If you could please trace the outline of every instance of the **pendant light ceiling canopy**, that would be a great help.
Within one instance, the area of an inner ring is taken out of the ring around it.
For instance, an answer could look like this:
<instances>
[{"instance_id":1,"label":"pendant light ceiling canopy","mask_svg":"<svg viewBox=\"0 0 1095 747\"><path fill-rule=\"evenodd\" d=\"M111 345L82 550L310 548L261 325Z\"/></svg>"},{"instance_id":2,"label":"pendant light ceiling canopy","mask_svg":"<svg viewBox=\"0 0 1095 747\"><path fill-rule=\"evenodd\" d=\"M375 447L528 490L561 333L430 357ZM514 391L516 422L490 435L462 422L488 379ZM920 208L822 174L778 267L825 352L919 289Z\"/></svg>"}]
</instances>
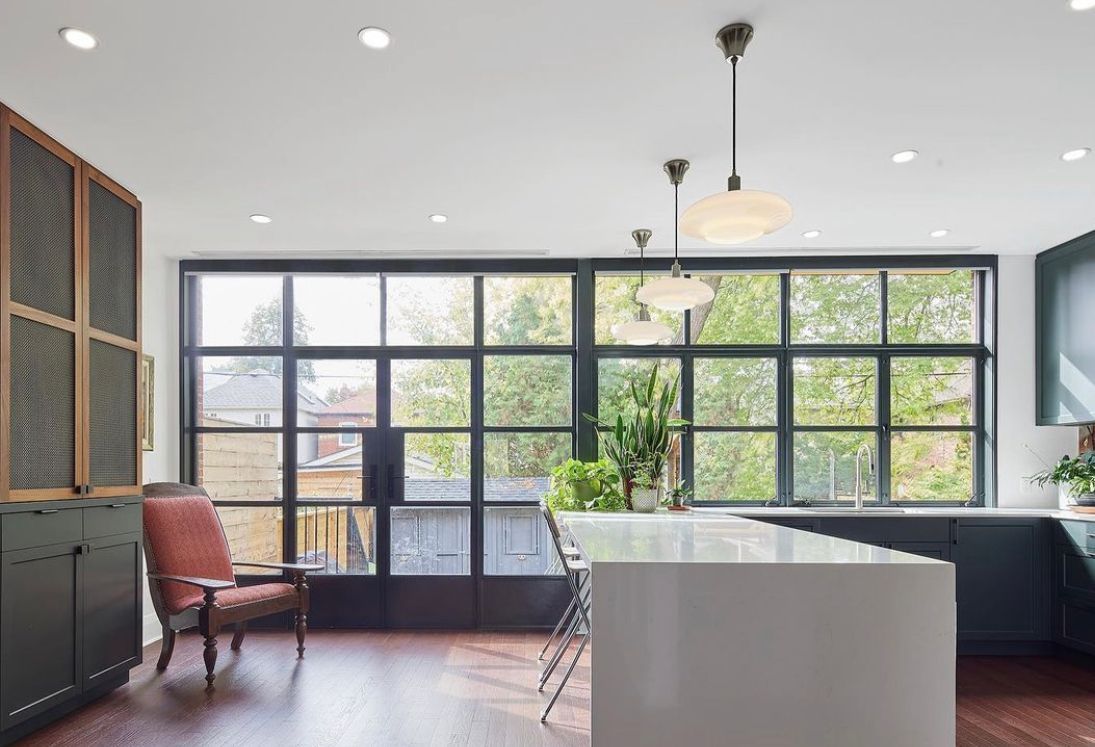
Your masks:
<instances>
[{"instance_id":1,"label":"pendant light ceiling canopy","mask_svg":"<svg viewBox=\"0 0 1095 747\"><path fill-rule=\"evenodd\" d=\"M674 187L674 262L671 269L671 276L660 278L640 288L636 296L637 301L665 310L677 312L691 309L702 304L711 302L714 298L714 290L708 285L699 280L682 276L678 257L679 253L679 187L689 166L689 162L682 159L675 159L664 163L664 169Z\"/></svg>"},{"instance_id":2,"label":"pendant light ceiling canopy","mask_svg":"<svg viewBox=\"0 0 1095 747\"><path fill-rule=\"evenodd\" d=\"M732 172L728 182L728 190L714 194L700 200L687 209L681 218L681 229L686 235L716 244L731 245L743 243L773 232L789 223L793 214L791 206L783 197L773 193L756 190L742 190L740 178L736 170L736 66L753 36L753 27L742 22L725 26L716 36L716 43L726 60L732 67Z\"/></svg>"},{"instance_id":3,"label":"pendant light ceiling canopy","mask_svg":"<svg viewBox=\"0 0 1095 747\"><path fill-rule=\"evenodd\" d=\"M655 322L651 320L648 308L645 303L638 303L638 312L635 320L613 326L611 331L614 336L623 343L634 345L651 345L666 341L672 337L672 330L666 325ZM640 293L645 285L644 260L645 249L652 234L649 229L637 229L632 232L632 236L640 252Z\"/></svg>"}]
</instances>

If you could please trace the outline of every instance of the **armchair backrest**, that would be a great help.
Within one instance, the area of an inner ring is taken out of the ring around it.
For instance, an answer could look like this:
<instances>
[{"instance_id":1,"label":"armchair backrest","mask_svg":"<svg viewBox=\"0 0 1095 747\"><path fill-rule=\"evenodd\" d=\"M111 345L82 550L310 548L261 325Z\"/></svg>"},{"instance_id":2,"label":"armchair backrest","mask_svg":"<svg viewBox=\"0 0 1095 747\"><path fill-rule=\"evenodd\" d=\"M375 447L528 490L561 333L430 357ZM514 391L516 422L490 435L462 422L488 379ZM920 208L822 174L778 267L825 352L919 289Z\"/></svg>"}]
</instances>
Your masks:
<instances>
[{"instance_id":1,"label":"armchair backrest","mask_svg":"<svg viewBox=\"0 0 1095 747\"><path fill-rule=\"evenodd\" d=\"M177 483L152 483L144 486L145 501L143 505L145 553L149 572L235 581L229 548L220 519L207 493L199 487ZM184 603L194 597L195 588L167 581L151 583L150 589L156 611L164 623L166 614L175 614L188 606Z\"/></svg>"}]
</instances>

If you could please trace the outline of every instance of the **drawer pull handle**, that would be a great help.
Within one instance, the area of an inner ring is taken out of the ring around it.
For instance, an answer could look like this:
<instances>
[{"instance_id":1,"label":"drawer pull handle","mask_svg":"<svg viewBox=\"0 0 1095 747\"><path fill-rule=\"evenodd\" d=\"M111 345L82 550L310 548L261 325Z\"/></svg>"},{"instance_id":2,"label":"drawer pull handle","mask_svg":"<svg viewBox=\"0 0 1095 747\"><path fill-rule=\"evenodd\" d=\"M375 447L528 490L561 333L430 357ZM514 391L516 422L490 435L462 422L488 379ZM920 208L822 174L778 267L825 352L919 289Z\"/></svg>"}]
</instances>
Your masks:
<instances>
[{"instance_id":1,"label":"drawer pull handle","mask_svg":"<svg viewBox=\"0 0 1095 747\"><path fill-rule=\"evenodd\" d=\"M40 509L35 512L43 515L50 514L54 514L58 513L59 509Z\"/></svg>"},{"instance_id":2,"label":"drawer pull handle","mask_svg":"<svg viewBox=\"0 0 1095 747\"><path fill-rule=\"evenodd\" d=\"M110 508L124 508L129 504L120 503L118 504L112 504L111 503Z\"/></svg>"}]
</instances>

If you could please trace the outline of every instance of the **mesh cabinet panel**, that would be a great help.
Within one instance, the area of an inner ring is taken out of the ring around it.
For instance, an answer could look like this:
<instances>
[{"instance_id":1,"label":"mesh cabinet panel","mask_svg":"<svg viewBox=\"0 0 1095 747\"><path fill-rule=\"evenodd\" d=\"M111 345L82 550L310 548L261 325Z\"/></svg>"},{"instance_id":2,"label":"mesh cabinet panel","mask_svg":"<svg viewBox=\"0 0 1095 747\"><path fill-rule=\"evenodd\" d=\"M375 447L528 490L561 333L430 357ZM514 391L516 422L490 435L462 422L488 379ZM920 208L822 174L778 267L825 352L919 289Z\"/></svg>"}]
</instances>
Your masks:
<instances>
[{"instance_id":1,"label":"mesh cabinet panel","mask_svg":"<svg viewBox=\"0 0 1095 747\"><path fill-rule=\"evenodd\" d=\"M89 280L90 326L132 340L136 340L136 209L96 182L89 183Z\"/></svg>"},{"instance_id":2,"label":"mesh cabinet panel","mask_svg":"<svg viewBox=\"0 0 1095 747\"><path fill-rule=\"evenodd\" d=\"M74 336L69 332L21 317L11 316L10 489L75 487L75 367Z\"/></svg>"},{"instance_id":3,"label":"mesh cabinet panel","mask_svg":"<svg viewBox=\"0 0 1095 747\"><path fill-rule=\"evenodd\" d=\"M74 172L73 167L16 129L12 128L10 144L11 169L10 226L11 300L71 320L75 318Z\"/></svg>"},{"instance_id":4,"label":"mesh cabinet panel","mask_svg":"<svg viewBox=\"0 0 1095 747\"><path fill-rule=\"evenodd\" d=\"M90 409L90 482L93 486L122 486L137 484L137 450L136 446L137 430L136 398L137 356L134 352L97 340L89 340L90 388L88 405Z\"/></svg>"}]
</instances>

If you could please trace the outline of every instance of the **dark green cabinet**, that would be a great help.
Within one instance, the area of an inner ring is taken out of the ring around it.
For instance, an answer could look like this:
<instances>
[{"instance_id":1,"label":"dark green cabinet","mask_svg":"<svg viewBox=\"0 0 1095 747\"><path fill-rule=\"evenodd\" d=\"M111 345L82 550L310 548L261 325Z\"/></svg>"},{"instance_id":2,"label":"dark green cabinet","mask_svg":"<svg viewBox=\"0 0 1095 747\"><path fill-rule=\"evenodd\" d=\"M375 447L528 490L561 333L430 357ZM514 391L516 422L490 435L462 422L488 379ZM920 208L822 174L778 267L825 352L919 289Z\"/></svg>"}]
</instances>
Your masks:
<instances>
[{"instance_id":1,"label":"dark green cabinet","mask_svg":"<svg viewBox=\"0 0 1095 747\"><path fill-rule=\"evenodd\" d=\"M140 534L125 534L91 540L87 545L89 551L82 560L84 564L83 665L82 669L84 688L88 689L123 674L140 662L142 635L142 542Z\"/></svg>"},{"instance_id":2,"label":"dark green cabinet","mask_svg":"<svg viewBox=\"0 0 1095 747\"><path fill-rule=\"evenodd\" d=\"M78 554L79 546L67 543L3 553L0 562L0 672L0 729L6 729L73 698L81 691L81 640L80 617L82 597L82 568Z\"/></svg>"}]
</instances>

